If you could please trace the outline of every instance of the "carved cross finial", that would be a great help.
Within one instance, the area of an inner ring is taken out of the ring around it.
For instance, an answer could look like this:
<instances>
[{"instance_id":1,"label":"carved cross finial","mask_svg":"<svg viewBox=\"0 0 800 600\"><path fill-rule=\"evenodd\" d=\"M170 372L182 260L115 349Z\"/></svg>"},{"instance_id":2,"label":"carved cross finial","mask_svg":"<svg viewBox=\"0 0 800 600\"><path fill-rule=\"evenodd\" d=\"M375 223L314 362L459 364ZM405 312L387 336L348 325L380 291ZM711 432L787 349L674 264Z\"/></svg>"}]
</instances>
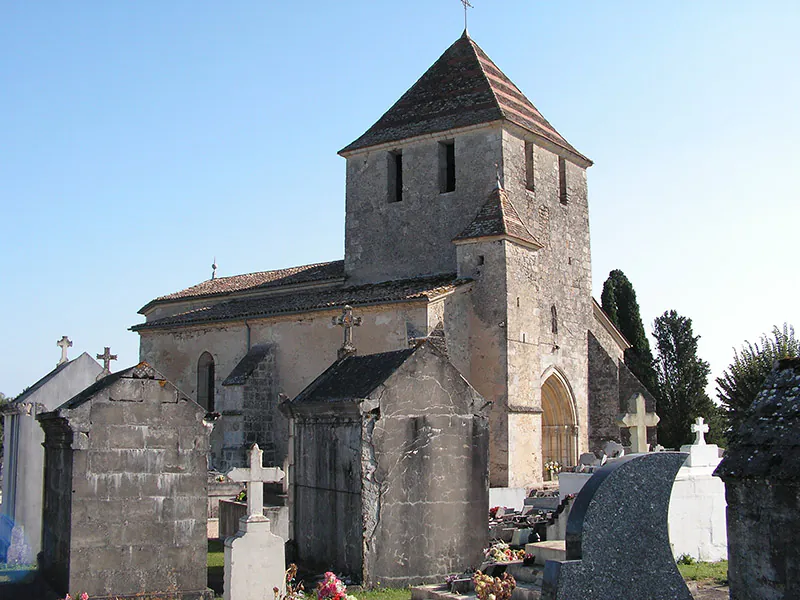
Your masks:
<instances>
[{"instance_id":1,"label":"carved cross finial","mask_svg":"<svg viewBox=\"0 0 800 600\"><path fill-rule=\"evenodd\" d=\"M467 14L468 8L472 8L473 6L470 2L469 0L460 0L464 7L464 25L465 33L467 30Z\"/></svg>"},{"instance_id":2,"label":"carved cross finial","mask_svg":"<svg viewBox=\"0 0 800 600\"><path fill-rule=\"evenodd\" d=\"M284 479L284 471L278 467L262 467L263 451L259 448L258 444L254 444L249 452L250 464L248 468L235 468L227 473L227 477L233 481L246 483L247 493L247 508L248 514L247 518L248 522L259 521L268 521L263 515L263 483L278 483Z\"/></svg>"},{"instance_id":3,"label":"carved cross finial","mask_svg":"<svg viewBox=\"0 0 800 600\"><path fill-rule=\"evenodd\" d=\"M704 434L709 432L709 428L708 424L705 424L703 417L697 417L696 421L691 426L691 430L696 436L694 441L694 445L706 445Z\"/></svg>"},{"instance_id":4,"label":"carved cross finial","mask_svg":"<svg viewBox=\"0 0 800 600\"><path fill-rule=\"evenodd\" d=\"M361 326L362 318L354 316L352 306L345 305L341 316L332 318L332 324L340 326L344 328L344 338L343 345L338 352L338 358L341 359L345 357L356 353L356 349L353 343L353 327Z\"/></svg>"},{"instance_id":5,"label":"carved cross finial","mask_svg":"<svg viewBox=\"0 0 800 600\"><path fill-rule=\"evenodd\" d=\"M73 342L66 336L62 336L62 338L57 342L57 346L61 348L61 357L57 365L58 366L65 363L69 360L67 356L67 349L73 346Z\"/></svg>"},{"instance_id":6,"label":"carved cross finial","mask_svg":"<svg viewBox=\"0 0 800 600\"><path fill-rule=\"evenodd\" d=\"M97 354L96 358L103 361L104 371L110 373L110 362L113 360L117 360L117 355L111 354L110 351L110 347L104 347L104 354Z\"/></svg>"},{"instance_id":7,"label":"carved cross finial","mask_svg":"<svg viewBox=\"0 0 800 600\"><path fill-rule=\"evenodd\" d=\"M216 272L218 267L216 263L216 257L214 257L212 264L212 274L211 278L212 280L216 278Z\"/></svg>"},{"instance_id":8,"label":"carved cross finial","mask_svg":"<svg viewBox=\"0 0 800 600\"><path fill-rule=\"evenodd\" d=\"M628 404L628 412L619 416L617 422L620 427L625 427L630 430L631 444L631 449L633 453L641 453L646 452L650 449L647 443L647 426L653 427L657 425L660 419L656 413L647 413L645 406L645 397L641 394L636 394L629 399Z\"/></svg>"}]
</instances>

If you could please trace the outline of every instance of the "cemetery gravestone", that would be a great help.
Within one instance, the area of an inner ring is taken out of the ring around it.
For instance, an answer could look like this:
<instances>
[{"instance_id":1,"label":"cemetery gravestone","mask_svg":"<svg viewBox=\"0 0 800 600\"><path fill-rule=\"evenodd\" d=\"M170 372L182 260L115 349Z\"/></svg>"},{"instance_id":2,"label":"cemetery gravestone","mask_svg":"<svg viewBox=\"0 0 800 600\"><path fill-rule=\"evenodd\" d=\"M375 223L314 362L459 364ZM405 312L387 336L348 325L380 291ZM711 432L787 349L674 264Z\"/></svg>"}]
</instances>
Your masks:
<instances>
[{"instance_id":1,"label":"cemetery gravestone","mask_svg":"<svg viewBox=\"0 0 800 600\"><path fill-rule=\"evenodd\" d=\"M227 474L230 480L247 483L247 516L240 520L239 530L234 536L226 538L224 555L225 561L224 600L263 600L269 596L274 588L285 592L285 551L283 539L271 532L270 521L263 514L263 484L281 482L285 475L279 467L262 467L262 452L256 443L250 451L250 468L235 468Z\"/></svg>"},{"instance_id":2,"label":"cemetery gravestone","mask_svg":"<svg viewBox=\"0 0 800 600\"><path fill-rule=\"evenodd\" d=\"M178 390L146 362L105 377L53 411L38 416L45 433L45 473L41 571L56 592L77 597L84 591L91 597L151 599L167 597L179 600L207 600L212 596L206 585L207 452L210 425L203 421L205 410Z\"/></svg>"},{"instance_id":3,"label":"cemetery gravestone","mask_svg":"<svg viewBox=\"0 0 800 600\"><path fill-rule=\"evenodd\" d=\"M542 600L564 600L577 598L590 600L693 600L672 556L667 529L667 514L672 483L687 455L667 452L627 456L607 464L593 475L575 499L567 524L566 561L548 561L545 566Z\"/></svg>"}]
</instances>

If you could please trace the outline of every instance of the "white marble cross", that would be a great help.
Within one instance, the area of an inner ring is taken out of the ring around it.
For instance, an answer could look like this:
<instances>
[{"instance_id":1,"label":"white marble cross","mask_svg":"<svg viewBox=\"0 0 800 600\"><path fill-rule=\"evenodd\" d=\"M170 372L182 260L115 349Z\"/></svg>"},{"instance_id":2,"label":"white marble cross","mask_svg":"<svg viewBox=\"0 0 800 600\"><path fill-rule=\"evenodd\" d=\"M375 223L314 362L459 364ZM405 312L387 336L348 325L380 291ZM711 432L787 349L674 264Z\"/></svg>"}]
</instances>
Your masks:
<instances>
[{"instance_id":1,"label":"white marble cross","mask_svg":"<svg viewBox=\"0 0 800 600\"><path fill-rule=\"evenodd\" d=\"M250 452L250 468L234 468L227 473L228 478L236 482L245 482L247 487L247 509L248 513L247 520L251 522L268 520L263 515L263 483L276 483L282 481L284 477L284 471L278 467L262 467L262 461L263 451L259 448L258 444L254 444Z\"/></svg>"},{"instance_id":2,"label":"white marble cross","mask_svg":"<svg viewBox=\"0 0 800 600\"><path fill-rule=\"evenodd\" d=\"M104 347L104 354L97 354L96 357L98 359L103 360L104 367L104 371L111 373L110 372L110 362L113 360L117 360L117 355L111 354L110 351L110 347Z\"/></svg>"},{"instance_id":3,"label":"white marble cross","mask_svg":"<svg viewBox=\"0 0 800 600\"><path fill-rule=\"evenodd\" d=\"M630 430L631 444L631 449L633 453L643 453L648 451L649 447L647 443L647 426L657 426L660 419L656 413L647 413L645 406L645 399L642 394L638 393L629 399L628 404L628 412L619 416L617 422L619 426L628 428Z\"/></svg>"},{"instance_id":4,"label":"white marble cross","mask_svg":"<svg viewBox=\"0 0 800 600\"><path fill-rule=\"evenodd\" d=\"M691 430L696 436L694 443L694 445L706 445L706 442L704 438L704 434L709 432L709 427L706 423L705 425L703 417L697 417L696 421L691 426Z\"/></svg>"},{"instance_id":5,"label":"white marble cross","mask_svg":"<svg viewBox=\"0 0 800 600\"><path fill-rule=\"evenodd\" d=\"M338 352L338 358L341 359L355 353L356 349L353 343L353 328L362 324L362 318L354 316L352 306L345 305L341 316L332 318L332 324L344 327L344 340L343 345Z\"/></svg>"},{"instance_id":6,"label":"white marble cross","mask_svg":"<svg viewBox=\"0 0 800 600\"><path fill-rule=\"evenodd\" d=\"M73 346L73 342L66 336L62 336L62 338L57 342L57 346L61 348L61 358L57 364L59 366L64 363L68 362L67 351L68 348Z\"/></svg>"}]
</instances>

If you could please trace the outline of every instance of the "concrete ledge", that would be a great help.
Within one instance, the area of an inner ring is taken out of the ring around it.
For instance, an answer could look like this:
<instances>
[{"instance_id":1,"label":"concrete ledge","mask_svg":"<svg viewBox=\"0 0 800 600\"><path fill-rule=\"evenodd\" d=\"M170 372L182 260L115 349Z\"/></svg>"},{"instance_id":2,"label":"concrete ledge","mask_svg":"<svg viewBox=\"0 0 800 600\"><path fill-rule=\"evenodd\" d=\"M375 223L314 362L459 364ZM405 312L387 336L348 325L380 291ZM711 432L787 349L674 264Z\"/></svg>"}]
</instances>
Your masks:
<instances>
[{"instance_id":1,"label":"concrete ledge","mask_svg":"<svg viewBox=\"0 0 800 600\"><path fill-rule=\"evenodd\" d=\"M477 598L474 592L462 595L450 593L446 584L437 584L433 585L411 587L411 600L474 600ZM518 584L511 596L511 600L541 600L541 587L529 584Z\"/></svg>"},{"instance_id":2,"label":"concrete ledge","mask_svg":"<svg viewBox=\"0 0 800 600\"><path fill-rule=\"evenodd\" d=\"M537 542L525 545L525 552L534 556L535 564L544 565L547 560L554 560L561 561L566 560L566 545L565 540L554 540L552 541Z\"/></svg>"}]
</instances>

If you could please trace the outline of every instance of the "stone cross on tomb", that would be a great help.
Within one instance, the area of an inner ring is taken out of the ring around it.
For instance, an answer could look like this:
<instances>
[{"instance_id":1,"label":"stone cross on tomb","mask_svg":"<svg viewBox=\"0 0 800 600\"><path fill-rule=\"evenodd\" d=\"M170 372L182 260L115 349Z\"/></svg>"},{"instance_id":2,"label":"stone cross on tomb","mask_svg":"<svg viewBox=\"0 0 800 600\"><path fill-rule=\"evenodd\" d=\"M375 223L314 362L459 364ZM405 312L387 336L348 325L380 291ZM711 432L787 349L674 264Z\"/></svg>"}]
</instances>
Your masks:
<instances>
[{"instance_id":1,"label":"stone cross on tomb","mask_svg":"<svg viewBox=\"0 0 800 600\"><path fill-rule=\"evenodd\" d=\"M262 460L263 451L259 448L258 444L254 444L250 451L250 468L234 468L227 473L227 477L233 481L246 483L247 493L247 522L268 521L263 515L263 483L278 483L284 479L284 471L278 467L262 467Z\"/></svg>"},{"instance_id":2,"label":"stone cross on tomb","mask_svg":"<svg viewBox=\"0 0 800 600\"><path fill-rule=\"evenodd\" d=\"M110 373L110 361L118 359L117 355L111 354L110 351L110 347L104 347L104 354L97 354L96 358L103 361L104 369L105 372Z\"/></svg>"},{"instance_id":3,"label":"stone cross on tomb","mask_svg":"<svg viewBox=\"0 0 800 600\"><path fill-rule=\"evenodd\" d=\"M656 413L646 413L645 400L643 394L637 393L628 400L628 412L619 416L616 423L621 427L625 427L630 430L631 446L632 453L641 453L648 452L649 448L647 441L647 426L653 427L657 425L660 419Z\"/></svg>"},{"instance_id":4,"label":"stone cross on tomb","mask_svg":"<svg viewBox=\"0 0 800 600\"><path fill-rule=\"evenodd\" d=\"M62 336L62 338L57 342L57 346L61 348L61 357L57 365L58 366L67 362L68 362L67 352L68 348L73 347L73 342L66 336Z\"/></svg>"},{"instance_id":5,"label":"stone cross on tomb","mask_svg":"<svg viewBox=\"0 0 800 600\"><path fill-rule=\"evenodd\" d=\"M342 316L332 318L332 324L342 326L344 330L344 338L343 345L338 352L338 358L341 359L356 353L356 349L353 343L353 328L362 324L362 318L354 316L352 307L348 305L344 305Z\"/></svg>"},{"instance_id":6,"label":"stone cross on tomb","mask_svg":"<svg viewBox=\"0 0 800 600\"><path fill-rule=\"evenodd\" d=\"M694 445L706 445L704 434L709 432L709 428L708 424L705 424L703 417L697 417L696 421L691 426L691 430L696 436L694 443Z\"/></svg>"}]
</instances>

